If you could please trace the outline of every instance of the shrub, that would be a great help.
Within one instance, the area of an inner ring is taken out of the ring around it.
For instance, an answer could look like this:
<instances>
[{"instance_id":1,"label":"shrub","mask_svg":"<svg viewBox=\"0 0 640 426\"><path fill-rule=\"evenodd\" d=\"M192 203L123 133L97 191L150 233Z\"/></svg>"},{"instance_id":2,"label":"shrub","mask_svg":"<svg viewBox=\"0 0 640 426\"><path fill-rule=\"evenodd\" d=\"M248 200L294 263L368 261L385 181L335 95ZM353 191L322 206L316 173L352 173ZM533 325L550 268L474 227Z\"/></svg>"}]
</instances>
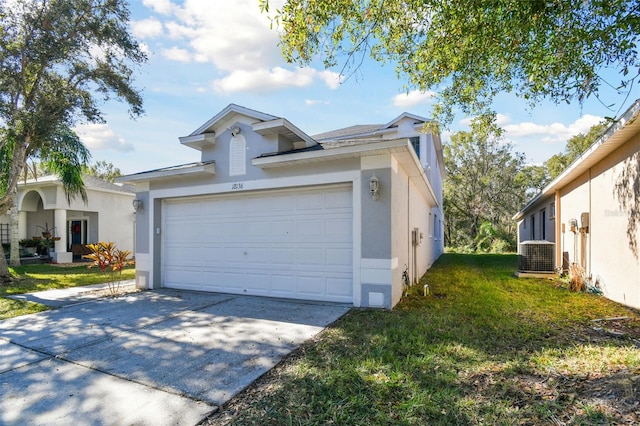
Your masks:
<instances>
[{"instance_id":1,"label":"shrub","mask_svg":"<svg viewBox=\"0 0 640 426\"><path fill-rule=\"evenodd\" d=\"M111 275L111 278L108 284L111 295L118 295L121 280L122 270L127 265L133 264L133 260L130 257L132 251L126 250L118 250L114 242L99 242L95 244L88 244L86 247L92 252L82 257L92 261L88 268L99 267L103 273Z\"/></svg>"}]
</instances>

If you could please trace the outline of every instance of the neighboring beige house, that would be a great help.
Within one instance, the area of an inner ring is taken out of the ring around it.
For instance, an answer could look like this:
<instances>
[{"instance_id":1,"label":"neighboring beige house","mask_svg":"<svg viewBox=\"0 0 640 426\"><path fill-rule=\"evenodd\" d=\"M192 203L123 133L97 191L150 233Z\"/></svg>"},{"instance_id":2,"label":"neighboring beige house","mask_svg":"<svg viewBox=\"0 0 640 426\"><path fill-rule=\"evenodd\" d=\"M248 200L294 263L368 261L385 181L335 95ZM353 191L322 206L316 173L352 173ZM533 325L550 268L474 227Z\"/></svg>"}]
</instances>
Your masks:
<instances>
[{"instance_id":1,"label":"neighboring beige house","mask_svg":"<svg viewBox=\"0 0 640 426\"><path fill-rule=\"evenodd\" d=\"M79 196L68 202L60 180L54 176L46 176L39 179L18 183L19 240L42 236L42 227L56 228L54 236L59 238L55 243L55 248L51 255L53 260L59 263L68 263L81 254L83 245L100 241L114 241L120 249L134 251L134 237L135 213L132 204L135 195L128 187L111 183L89 176L82 176L88 199L86 205ZM8 215L0 216L0 224L7 228L9 223Z\"/></svg>"},{"instance_id":2,"label":"neighboring beige house","mask_svg":"<svg viewBox=\"0 0 640 426\"><path fill-rule=\"evenodd\" d=\"M412 280L419 278L443 252L442 180L444 175L441 143L438 135L423 131L427 119L406 112L385 124L353 126L313 137L306 134L286 119L232 104L187 136L179 138L181 144L200 152L200 162L128 175L117 180L135 184L139 206L136 234L136 285L145 288L171 288L347 303L355 306L394 307L403 294L402 274L406 267Z\"/></svg>"},{"instance_id":3,"label":"neighboring beige house","mask_svg":"<svg viewBox=\"0 0 640 426\"><path fill-rule=\"evenodd\" d=\"M552 268L567 270L572 263L582 266L591 282L600 286L605 296L617 302L640 309L640 101L636 101L589 149L566 170L547 186L518 213L513 218L518 221L518 240L521 253L533 253L534 257L544 251L543 241L553 242ZM541 260L533 258L534 265Z\"/></svg>"}]
</instances>

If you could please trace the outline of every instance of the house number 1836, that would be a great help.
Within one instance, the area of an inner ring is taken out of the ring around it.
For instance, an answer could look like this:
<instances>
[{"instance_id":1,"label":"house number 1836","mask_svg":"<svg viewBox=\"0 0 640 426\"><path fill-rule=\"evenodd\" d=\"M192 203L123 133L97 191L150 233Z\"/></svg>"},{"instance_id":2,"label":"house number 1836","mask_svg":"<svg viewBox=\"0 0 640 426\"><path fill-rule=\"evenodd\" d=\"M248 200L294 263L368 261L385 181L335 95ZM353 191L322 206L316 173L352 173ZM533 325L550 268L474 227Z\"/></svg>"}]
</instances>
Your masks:
<instances>
[{"instance_id":1,"label":"house number 1836","mask_svg":"<svg viewBox=\"0 0 640 426\"><path fill-rule=\"evenodd\" d=\"M239 190L243 189L243 183L236 183L232 184L232 190Z\"/></svg>"}]
</instances>

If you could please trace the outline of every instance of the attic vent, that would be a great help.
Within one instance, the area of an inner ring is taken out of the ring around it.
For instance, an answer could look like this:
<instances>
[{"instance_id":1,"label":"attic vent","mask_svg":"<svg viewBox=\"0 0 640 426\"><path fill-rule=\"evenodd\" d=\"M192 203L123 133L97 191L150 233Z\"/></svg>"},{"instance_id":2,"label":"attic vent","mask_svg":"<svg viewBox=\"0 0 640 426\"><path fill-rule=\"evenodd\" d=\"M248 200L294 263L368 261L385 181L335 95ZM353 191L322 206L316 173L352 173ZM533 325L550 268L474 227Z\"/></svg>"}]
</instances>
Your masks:
<instances>
[{"instance_id":1,"label":"attic vent","mask_svg":"<svg viewBox=\"0 0 640 426\"><path fill-rule=\"evenodd\" d=\"M522 272L531 272L554 273L554 243L546 241L525 241L520 244L518 248L518 270Z\"/></svg>"}]
</instances>

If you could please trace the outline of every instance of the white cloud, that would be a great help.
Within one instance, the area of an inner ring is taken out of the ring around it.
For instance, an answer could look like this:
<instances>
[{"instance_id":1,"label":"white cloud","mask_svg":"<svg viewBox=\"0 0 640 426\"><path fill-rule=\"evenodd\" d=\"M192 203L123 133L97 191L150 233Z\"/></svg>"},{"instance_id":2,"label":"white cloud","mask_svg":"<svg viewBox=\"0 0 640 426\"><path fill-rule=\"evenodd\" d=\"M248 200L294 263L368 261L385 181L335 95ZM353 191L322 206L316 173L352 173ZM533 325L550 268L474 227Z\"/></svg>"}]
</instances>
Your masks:
<instances>
[{"instance_id":1,"label":"white cloud","mask_svg":"<svg viewBox=\"0 0 640 426\"><path fill-rule=\"evenodd\" d=\"M157 0L145 0L145 4L156 12L168 16L164 23L170 38L174 40L180 48L187 48L191 50L192 58L200 62L211 62L220 70L231 72L239 70L249 71L258 68L272 68L282 62L277 44L277 32L271 29L267 16L261 13L256 0L236 0L227 2L204 0L190 0L180 4Z\"/></svg>"},{"instance_id":2,"label":"white cloud","mask_svg":"<svg viewBox=\"0 0 640 426\"><path fill-rule=\"evenodd\" d=\"M592 115L586 114L572 123L567 124L556 122L549 124L539 124L531 122L525 122L507 125L503 127L506 132L508 137L513 138L531 137L535 136L539 137L544 142L550 143L559 142L564 142L579 133L586 133L592 126L601 122L604 118Z\"/></svg>"},{"instance_id":3,"label":"white cloud","mask_svg":"<svg viewBox=\"0 0 640 426\"><path fill-rule=\"evenodd\" d=\"M143 4L158 15L135 24L140 37L147 36L164 35L164 39L157 39L156 50L169 60L185 63L212 63L218 76L212 85L218 93L230 93L246 91L270 92L289 87L306 87L319 80L332 90L340 86L342 78L338 73L326 70L316 70L309 67L293 70L285 66L278 43L278 33L272 28L268 15L261 13L257 0L212 1L208 0L186 0L181 2L165 0L144 0ZM272 0L270 5L272 10L276 10L282 2L278 0Z\"/></svg>"},{"instance_id":4,"label":"white cloud","mask_svg":"<svg viewBox=\"0 0 640 426\"><path fill-rule=\"evenodd\" d=\"M167 15L171 13L173 9L173 6L170 0L143 0L143 4L158 13L165 15Z\"/></svg>"},{"instance_id":5,"label":"white cloud","mask_svg":"<svg viewBox=\"0 0 640 426\"><path fill-rule=\"evenodd\" d=\"M510 122L511 120L509 116L499 113L497 113L496 116L496 124L499 126L504 126Z\"/></svg>"},{"instance_id":6,"label":"white cloud","mask_svg":"<svg viewBox=\"0 0 640 426\"><path fill-rule=\"evenodd\" d=\"M510 117L506 115L497 112L496 117L496 124L501 127L503 127L508 123L511 121ZM459 121L460 125L469 127L474 117L467 117Z\"/></svg>"},{"instance_id":7,"label":"white cloud","mask_svg":"<svg viewBox=\"0 0 640 426\"><path fill-rule=\"evenodd\" d=\"M338 73L326 70L317 72L320 79L326 84L328 88L334 90L338 88L343 80L343 76Z\"/></svg>"},{"instance_id":8,"label":"white cloud","mask_svg":"<svg viewBox=\"0 0 640 426\"><path fill-rule=\"evenodd\" d=\"M191 28L188 26L182 25L174 21L170 21L165 24L170 39L178 40L183 39L189 39L197 36L197 28Z\"/></svg>"},{"instance_id":9,"label":"white cloud","mask_svg":"<svg viewBox=\"0 0 640 426\"><path fill-rule=\"evenodd\" d=\"M296 69L292 71L281 67L275 67L269 70L264 68L249 71L247 70L238 70L231 73L227 76L216 80L212 83L213 89L219 93L233 93L242 92L267 93L286 88L297 87L297 88L310 86L318 76L330 87L328 88L333 88L333 80L326 74L309 67Z\"/></svg>"},{"instance_id":10,"label":"white cloud","mask_svg":"<svg viewBox=\"0 0 640 426\"><path fill-rule=\"evenodd\" d=\"M321 104L325 105L329 105L331 103L328 101L318 100L310 99L306 99L305 102L306 105L311 106Z\"/></svg>"},{"instance_id":11,"label":"white cloud","mask_svg":"<svg viewBox=\"0 0 640 426\"><path fill-rule=\"evenodd\" d=\"M155 18L151 18L139 21L134 21L131 23L132 31L133 35L138 38L145 39L160 37L163 33L163 27L161 22Z\"/></svg>"},{"instance_id":12,"label":"white cloud","mask_svg":"<svg viewBox=\"0 0 640 426\"><path fill-rule=\"evenodd\" d=\"M162 54L169 59L180 62L184 62L186 63L191 62L192 58L191 53L187 50L176 47L171 48L162 50Z\"/></svg>"},{"instance_id":13,"label":"white cloud","mask_svg":"<svg viewBox=\"0 0 640 426\"><path fill-rule=\"evenodd\" d=\"M117 151L133 151L134 149L133 145L127 142L113 131L107 124L100 124L91 123L79 125L74 129L84 144L91 150L104 150L109 149Z\"/></svg>"},{"instance_id":14,"label":"white cloud","mask_svg":"<svg viewBox=\"0 0 640 426\"><path fill-rule=\"evenodd\" d=\"M431 103L435 95L435 93L431 91L427 91L425 92L417 90L414 90L407 93L398 94L392 98L392 104L397 107L405 108L409 108L421 104Z\"/></svg>"}]
</instances>

